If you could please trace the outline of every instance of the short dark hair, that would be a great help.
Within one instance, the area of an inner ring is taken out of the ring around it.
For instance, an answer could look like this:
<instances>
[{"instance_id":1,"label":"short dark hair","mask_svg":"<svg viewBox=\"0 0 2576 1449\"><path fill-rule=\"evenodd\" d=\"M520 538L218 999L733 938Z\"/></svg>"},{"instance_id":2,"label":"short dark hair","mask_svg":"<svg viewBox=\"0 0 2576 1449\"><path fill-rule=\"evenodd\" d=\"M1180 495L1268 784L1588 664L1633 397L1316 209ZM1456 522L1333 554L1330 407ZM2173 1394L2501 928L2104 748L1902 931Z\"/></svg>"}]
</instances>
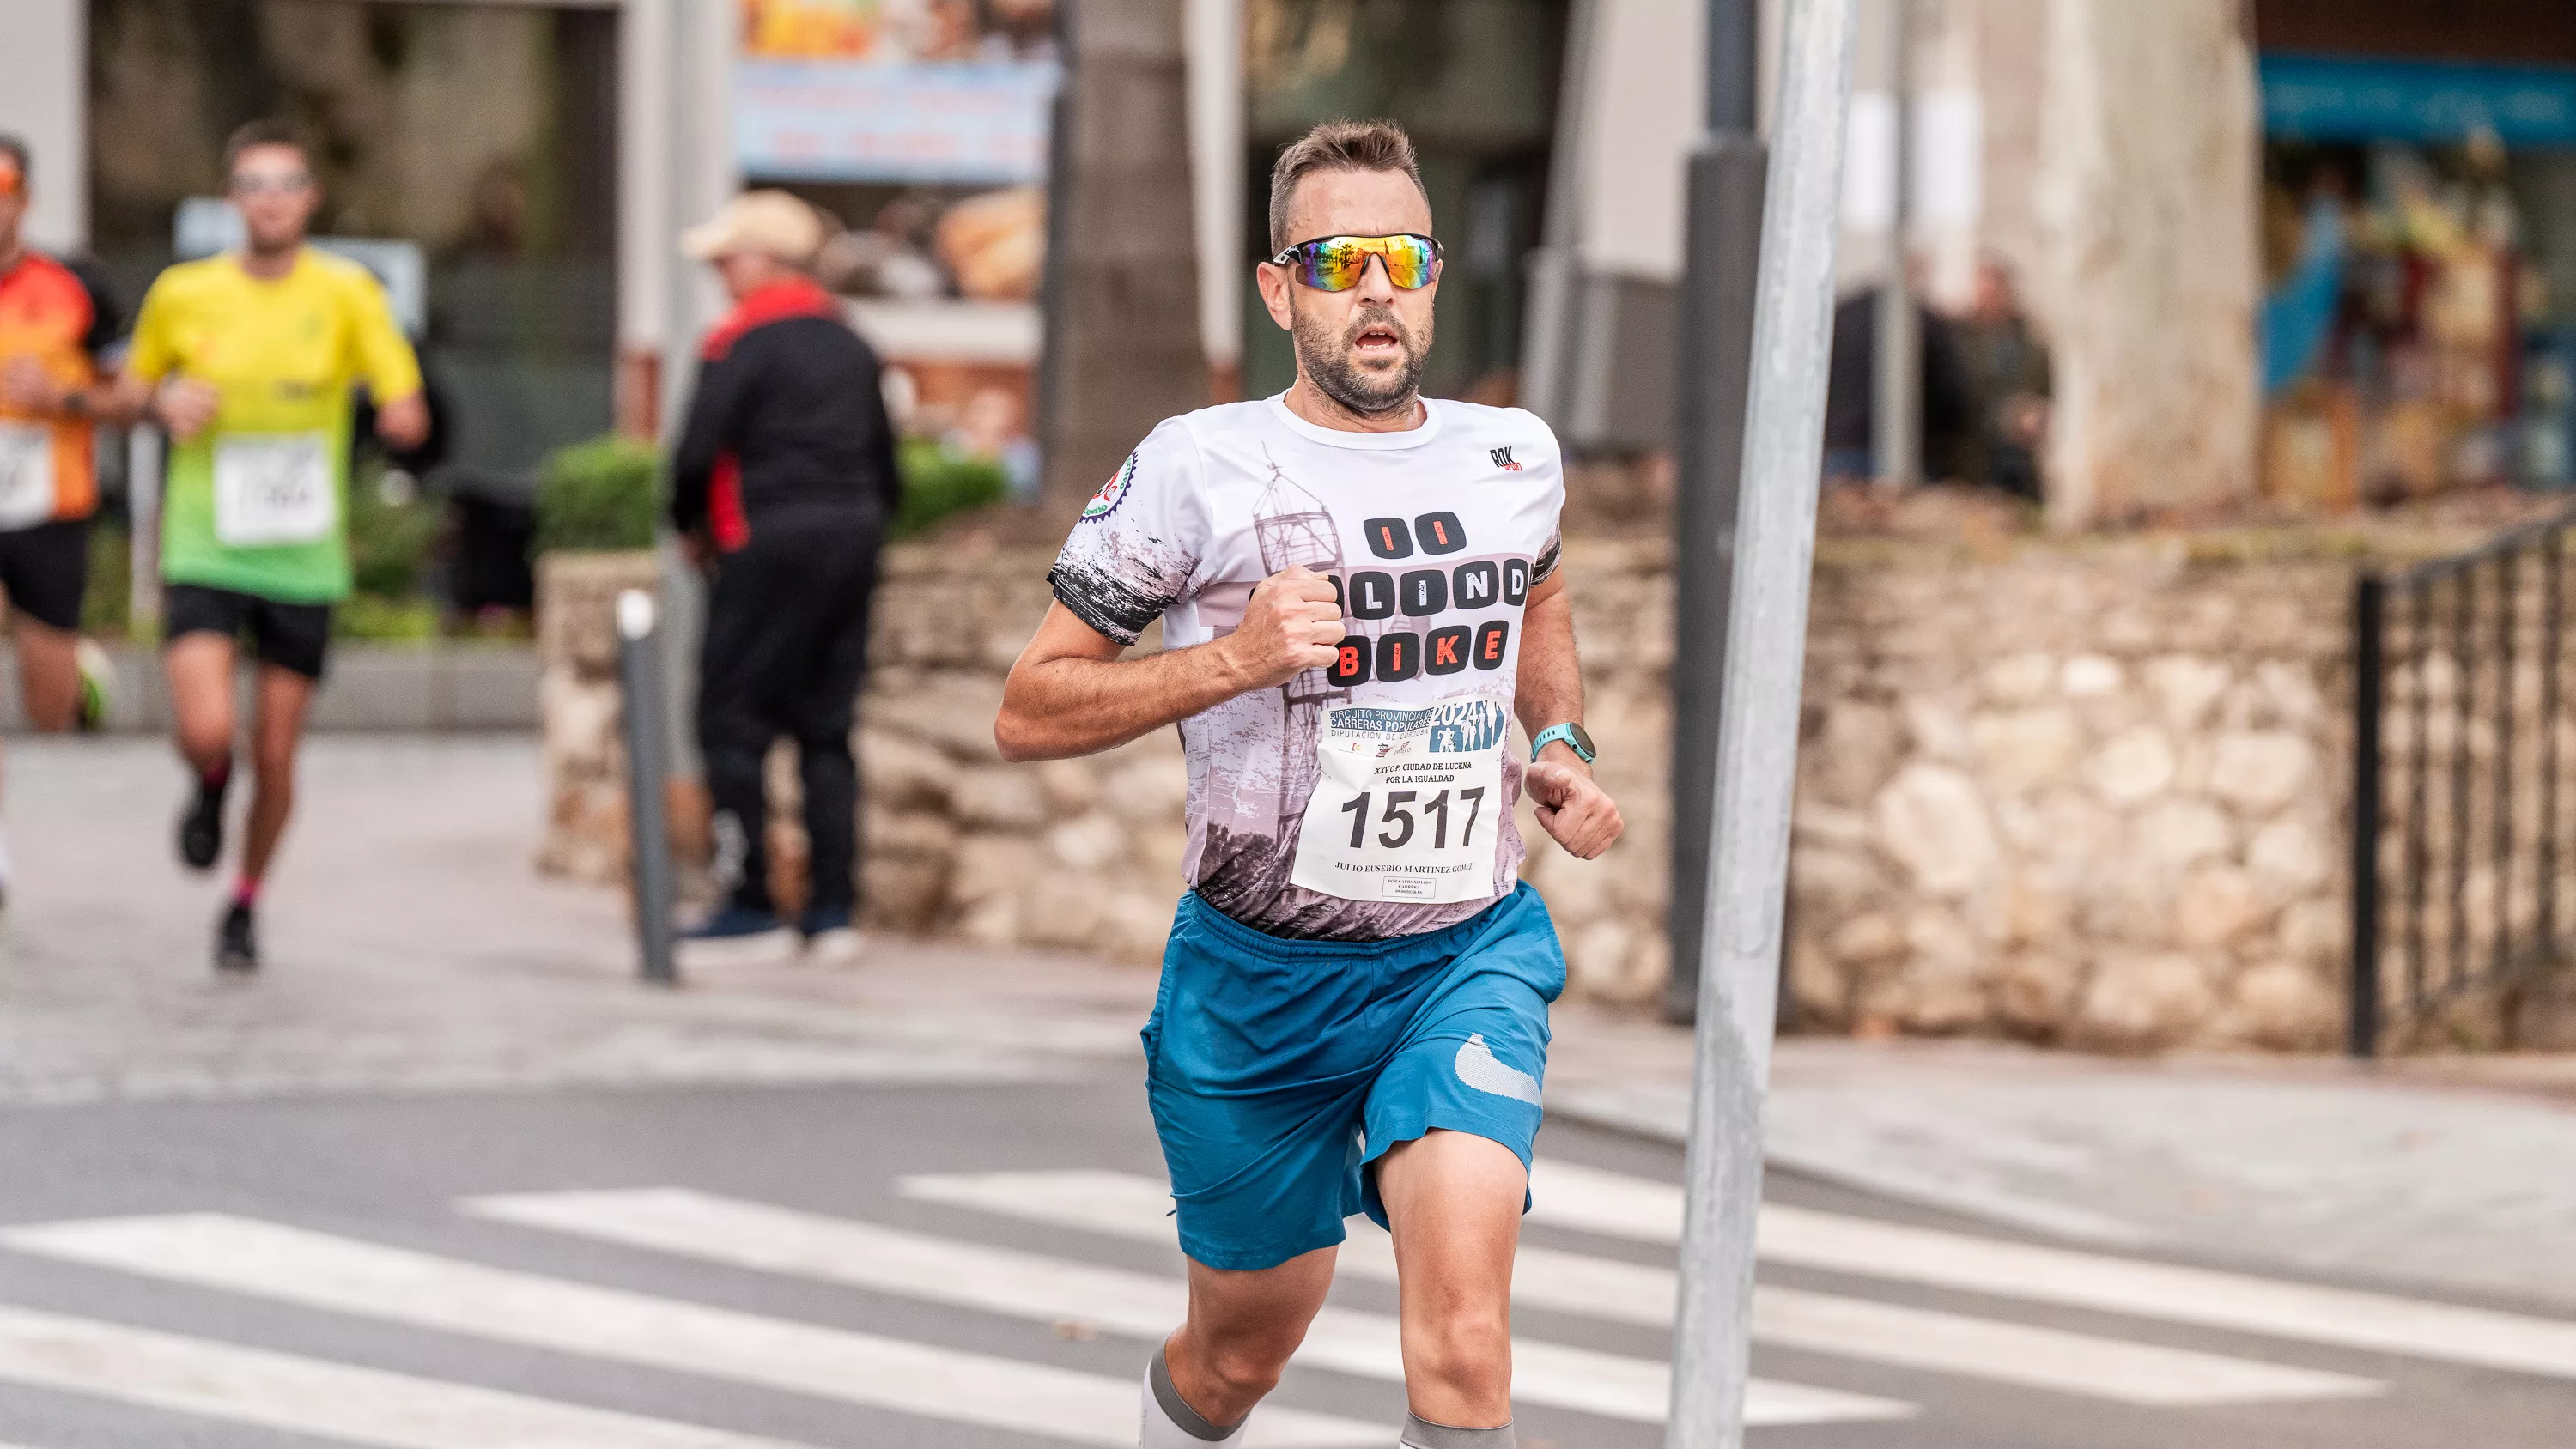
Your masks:
<instances>
[{"instance_id":1,"label":"short dark hair","mask_svg":"<svg viewBox=\"0 0 2576 1449\"><path fill-rule=\"evenodd\" d=\"M0 155L5 155L13 163L22 187L28 183L32 176L31 153L26 143L20 138L12 134L0 133Z\"/></svg>"},{"instance_id":2,"label":"short dark hair","mask_svg":"<svg viewBox=\"0 0 2576 1449\"><path fill-rule=\"evenodd\" d=\"M1289 211L1298 184L1308 175L1322 171L1374 171L1403 172L1428 201L1413 143L1403 129L1392 122L1336 120L1319 124L1281 153L1271 173L1268 216L1271 248L1275 253L1295 240L1286 235Z\"/></svg>"},{"instance_id":3,"label":"short dark hair","mask_svg":"<svg viewBox=\"0 0 2576 1449\"><path fill-rule=\"evenodd\" d=\"M244 153L252 149L264 147L286 147L296 150L310 168L312 150L302 132L291 123L279 118L261 118L245 123L232 132L225 143L222 159L224 173L228 178Z\"/></svg>"}]
</instances>

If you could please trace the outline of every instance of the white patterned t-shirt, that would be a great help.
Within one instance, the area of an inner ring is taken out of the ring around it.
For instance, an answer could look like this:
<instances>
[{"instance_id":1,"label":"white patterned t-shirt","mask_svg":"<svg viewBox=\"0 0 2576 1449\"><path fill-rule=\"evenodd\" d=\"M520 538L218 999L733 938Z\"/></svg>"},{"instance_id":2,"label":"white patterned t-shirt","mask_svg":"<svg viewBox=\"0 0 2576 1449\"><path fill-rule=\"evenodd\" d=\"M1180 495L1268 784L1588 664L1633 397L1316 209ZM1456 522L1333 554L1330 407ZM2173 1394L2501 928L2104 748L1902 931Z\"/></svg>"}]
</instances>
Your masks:
<instances>
[{"instance_id":1,"label":"white patterned t-shirt","mask_svg":"<svg viewBox=\"0 0 2576 1449\"><path fill-rule=\"evenodd\" d=\"M1524 850L1511 816L1522 768L1507 742L1527 592L1555 569L1564 489L1560 449L1546 424L1526 411L1428 399L1422 425L1402 433L1349 433L1306 423L1276 397L1204 409L1160 424L1089 503L1049 574L1057 599L1098 632L1127 644L1159 616L1169 649L1220 639L1239 625L1255 585L1296 563L1336 581L1347 633L1332 669L1310 671L1279 687L1235 697L1181 722L1188 772L1186 880L1205 902L1250 926L1287 937L1369 941L1416 934L1464 920L1513 887ZM1498 752L1498 789L1431 790L1464 774L1426 773L1421 790L1337 799L1344 813L1307 815L1322 772L1318 748L1386 752L1410 730L1414 748ZM1376 898L1373 884L1344 894L1308 888L1332 866L1359 880L1392 841L1421 851L1437 834L1449 860L1482 829L1487 843L1473 855L1475 876L1413 899ZM1309 824L1330 825L1340 860L1321 862L1321 834L1300 859L1300 835Z\"/></svg>"}]
</instances>

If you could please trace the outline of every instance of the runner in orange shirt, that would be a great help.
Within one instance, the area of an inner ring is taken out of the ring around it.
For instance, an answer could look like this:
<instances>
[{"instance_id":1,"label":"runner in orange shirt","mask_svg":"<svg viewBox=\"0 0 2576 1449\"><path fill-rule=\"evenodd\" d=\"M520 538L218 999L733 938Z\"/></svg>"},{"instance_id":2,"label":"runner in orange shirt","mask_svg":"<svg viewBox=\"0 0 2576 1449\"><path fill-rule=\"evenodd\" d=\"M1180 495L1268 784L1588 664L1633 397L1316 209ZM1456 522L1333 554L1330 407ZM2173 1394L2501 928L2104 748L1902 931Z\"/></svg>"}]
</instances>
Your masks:
<instances>
[{"instance_id":1,"label":"runner in orange shirt","mask_svg":"<svg viewBox=\"0 0 2576 1449\"><path fill-rule=\"evenodd\" d=\"M101 360L120 332L120 318L91 268L56 261L25 246L20 230L30 202L28 148L17 139L0 135L0 592L6 595L27 715L40 730L96 725L105 707L102 660L77 634L87 580L90 522L97 503L95 423L128 421ZM6 892L6 848L0 848L0 892Z\"/></svg>"}]
</instances>

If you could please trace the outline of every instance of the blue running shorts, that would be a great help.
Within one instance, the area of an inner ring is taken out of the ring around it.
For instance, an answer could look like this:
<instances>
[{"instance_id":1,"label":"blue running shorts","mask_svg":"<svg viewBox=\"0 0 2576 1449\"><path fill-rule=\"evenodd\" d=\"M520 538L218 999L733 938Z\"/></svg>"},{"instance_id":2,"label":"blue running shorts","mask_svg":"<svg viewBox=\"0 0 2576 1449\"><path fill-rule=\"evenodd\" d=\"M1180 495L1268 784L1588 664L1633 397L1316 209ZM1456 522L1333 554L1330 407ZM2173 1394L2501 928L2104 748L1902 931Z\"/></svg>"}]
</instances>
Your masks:
<instances>
[{"instance_id":1,"label":"blue running shorts","mask_svg":"<svg viewBox=\"0 0 2576 1449\"><path fill-rule=\"evenodd\" d=\"M1383 1227L1387 1219L1368 1166L1389 1148L1438 1128L1471 1133L1509 1146L1527 1167L1541 1118L1540 1089L1550 1035L1547 1008L1563 989L1566 964L1539 894L1525 884L1471 919L1422 935L1365 943L1287 940L1242 925L1190 894L1180 902L1166 954L1157 1004L1143 1032L1149 1097L1172 1185L1181 1246L1193 1260L1221 1270L1260 1270L1344 1240L1343 1218L1362 1210Z\"/></svg>"}]
</instances>

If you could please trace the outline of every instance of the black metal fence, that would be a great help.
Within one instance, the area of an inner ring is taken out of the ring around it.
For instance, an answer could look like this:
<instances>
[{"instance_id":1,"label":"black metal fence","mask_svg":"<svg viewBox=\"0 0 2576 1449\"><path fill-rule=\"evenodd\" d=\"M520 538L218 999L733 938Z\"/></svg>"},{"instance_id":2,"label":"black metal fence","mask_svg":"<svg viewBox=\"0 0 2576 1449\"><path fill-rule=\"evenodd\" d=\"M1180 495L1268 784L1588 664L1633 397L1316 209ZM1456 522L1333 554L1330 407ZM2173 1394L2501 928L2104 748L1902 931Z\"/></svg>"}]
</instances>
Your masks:
<instances>
[{"instance_id":1,"label":"black metal fence","mask_svg":"<svg viewBox=\"0 0 2576 1449\"><path fill-rule=\"evenodd\" d=\"M2348 1048L2356 1056L2444 1041L2510 1045L2529 988L2576 952L2576 847L2576 783L2563 778L2576 763L2576 679L2569 679L2566 572L2576 508L2500 536L2477 549L2384 576L2365 572L2355 592L2355 776L2353 784L2353 952Z\"/></svg>"}]
</instances>

